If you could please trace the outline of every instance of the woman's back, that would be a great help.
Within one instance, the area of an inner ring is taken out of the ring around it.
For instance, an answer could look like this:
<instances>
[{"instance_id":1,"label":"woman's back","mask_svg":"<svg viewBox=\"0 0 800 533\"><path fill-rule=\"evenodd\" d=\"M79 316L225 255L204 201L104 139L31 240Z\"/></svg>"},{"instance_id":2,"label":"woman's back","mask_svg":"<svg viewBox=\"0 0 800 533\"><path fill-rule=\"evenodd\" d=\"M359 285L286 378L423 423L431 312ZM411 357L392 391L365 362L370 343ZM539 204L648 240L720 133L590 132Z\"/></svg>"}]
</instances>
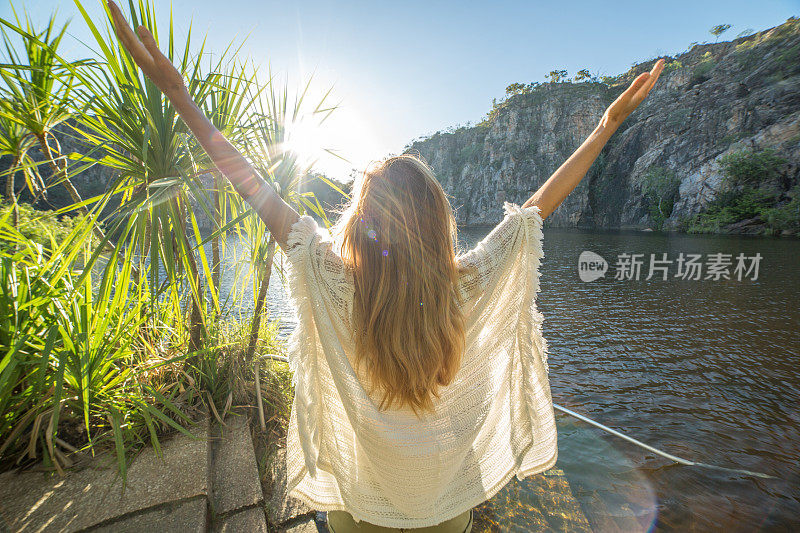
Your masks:
<instances>
[{"instance_id":1,"label":"woman's back","mask_svg":"<svg viewBox=\"0 0 800 533\"><path fill-rule=\"evenodd\" d=\"M466 346L461 365L450 384L440 388L440 398L434 400L434 411L417 416L408 408L381 410L368 392L368 375L354 371L351 321L353 277L333 248L333 243L309 216L295 223L289 237L290 293L299 314L298 327L290 338L289 355L295 375L296 391L287 440L288 491L318 510L348 510L356 519L383 526L410 528L430 526L455 517L492 496L515 475L521 478L550 468L556 461L556 433L547 375L546 344L541 335L541 316L535 308L542 235L538 207L522 208L506 202L504 220L473 249L457 258L463 274L457 279L464 301Z\"/></svg>"}]
</instances>

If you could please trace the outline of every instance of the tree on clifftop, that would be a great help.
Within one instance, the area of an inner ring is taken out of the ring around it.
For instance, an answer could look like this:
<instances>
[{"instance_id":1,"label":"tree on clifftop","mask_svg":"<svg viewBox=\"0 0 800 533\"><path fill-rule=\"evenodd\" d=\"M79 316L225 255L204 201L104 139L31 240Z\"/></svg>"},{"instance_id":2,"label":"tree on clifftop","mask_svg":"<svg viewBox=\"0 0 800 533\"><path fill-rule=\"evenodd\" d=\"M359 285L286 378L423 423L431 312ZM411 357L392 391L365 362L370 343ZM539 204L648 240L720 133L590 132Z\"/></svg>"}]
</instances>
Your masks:
<instances>
[{"instance_id":1,"label":"tree on clifftop","mask_svg":"<svg viewBox=\"0 0 800 533\"><path fill-rule=\"evenodd\" d=\"M526 85L521 83L513 83L506 88L506 96L510 96L523 93L526 89Z\"/></svg>"},{"instance_id":2,"label":"tree on clifftop","mask_svg":"<svg viewBox=\"0 0 800 533\"><path fill-rule=\"evenodd\" d=\"M584 69L579 70L574 77L574 81L578 82L586 80L591 78L591 76L589 70L584 68Z\"/></svg>"},{"instance_id":3,"label":"tree on clifftop","mask_svg":"<svg viewBox=\"0 0 800 533\"><path fill-rule=\"evenodd\" d=\"M567 78L568 74L567 70L554 70L544 76L548 80L552 83L557 83Z\"/></svg>"},{"instance_id":4,"label":"tree on clifftop","mask_svg":"<svg viewBox=\"0 0 800 533\"><path fill-rule=\"evenodd\" d=\"M715 36L715 43L721 34L728 30L732 26L729 24L720 24L722 25L717 25L713 27L708 31Z\"/></svg>"}]
</instances>

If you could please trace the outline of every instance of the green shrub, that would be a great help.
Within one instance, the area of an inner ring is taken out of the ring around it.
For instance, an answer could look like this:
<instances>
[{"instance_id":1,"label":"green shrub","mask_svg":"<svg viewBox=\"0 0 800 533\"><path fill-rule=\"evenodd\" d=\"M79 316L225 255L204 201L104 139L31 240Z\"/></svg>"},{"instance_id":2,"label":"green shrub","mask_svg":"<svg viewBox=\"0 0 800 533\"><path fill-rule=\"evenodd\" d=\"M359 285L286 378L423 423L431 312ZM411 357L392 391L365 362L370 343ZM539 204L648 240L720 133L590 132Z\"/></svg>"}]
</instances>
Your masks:
<instances>
[{"instance_id":1,"label":"green shrub","mask_svg":"<svg viewBox=\"0 0 800 533\"><path fill-rule=\"evenodd\" d=\"M781 205L776 205L782 195L782 190L778 183L781 175L781 167L788 162L777 155L774 149L769 148L761 151L743 150L732 153L720 158L720 166L725 178L721 192L707 207L705 211L695 216L687 225L687 231L691 233L719 232L727 226L744 220L756 218L767 226L766 233L775 233L787 229L793 232L798 224L798 215L800 190L796 186L790 194L791 200Z\"/></svg>"},{"instance_id":2,"label":"green shrub","mask_svg":"<svg viewBox=\"0 0 800 533\"><path fill-rule=\"evenodd\" d=\"M664 66L664 70L667 71L678 70L680 69L684 66L680 60L675 59L675 60L669 62Z\"/></svg>"},{"instance_id":3,"label":"green shrub","mask_svg":"<svg viewBox=\"0 0 800 533\"><path fill-rule=\"evenodd\" d=\"M727 179L728 185L732 188L754 186L773 181L780 176L780 168L788 162L783 158L777 156L774 149L768 148L761 151L743 150L729 154L720 158L720 166Z\"/></svg>"},{"instance_id":4,"label":"green shrub","mask_svg":"<svg viewBox=\"0 0 800 533\"><path fill-rule=\"evenodd\" d=\"M674 172L668 168L657 166L653 166L643 175L641 186L643 192L649 203L649 213L657 230L661 229L666 219L671 216L680 183L680 179L675 176Z\"/></svg>"},{"instance_id":5,"label":"green shrub","mask_svg":"<svg viewBox=\"0 0 800 533\"><path fill-rule=\"evenodd\" d=\"M750 68L755 66L760 60L763 53L756 48L761 39L755 37L737 44L735 49L736 59L741 68Z\"/></svg>"},{"instance_id":6,"label":"green shrub","mask_svg":"<svg viewBox=\"0 0 800 533\"><path fill-rule=\"evenodd\" d=\"M692 82L696 83L704 81L708 78L708 74L715 65L716 63L712 56L710 51L707 51L702 57L701 61L694 67L692 74Z\"/></svg>"},{"instance_id":7,"label":"green shrub","mask_svg":"<svg viewBox=\"0 0 800 533\"><path fill-rule=\"evenodd\" d=\"M690 215L686 215L680 217L677 223L676 229L681 232L689 232L690 229L696 217Z\"/></svg>"},{"instance_id":8,"label":"green shrub","mask_svg":"<svg viewBox=\"0 0 800 533\"><path fill-rule=\"evenodd\" d=\"M764 210L764 217L771 231L775 233L786 231L796 235L800 235L800 186L795 186L790 195L791 199L787 202L781 205Z\"/></svg>"},{"instance_id":9,"label":"green shrub","mask_svg":"<svg viewBox=\"0 0 800 533\"><path fill-rule=\"evenodd\" d=\"M763 219L764 212L775 204L776 194L759 189L750 187L743 190L730 189L723 192L709 204L704 212L696 216L687 229L688 233L711 233L720 232L726 226L740 221L759 217Z\"/></svg>"},{"instance_id":10,"label":"green shrub","mask_svg":"<svg viewBox=\"0 0 800 533\"><path fill-rule=\"evenodd\" d=\"M776 61L782 66L791 66L796 65L797 61L800 56L800 44L797 44L791 47L786 48L777 53L776 57Z\"/></svg>"},{"instance_id":11,"label":"green shrub","mask_svg":"<svg viewBox=\"0 0 800 533\"><path fill-rule=\"evenodd\" d=\"M56 247L56 244L62 242L83 220L83 215L71 216L63 215L59 217L54 211L37 210L28 204L20 203L18 207L19 213L18 230L26 238L41 246L46 250L51 250ZM0 206L0 219L9 216L13 205L6 203ZM6 249L11 245L0 236L0 248Z\"/></svg>"}]
</instances>

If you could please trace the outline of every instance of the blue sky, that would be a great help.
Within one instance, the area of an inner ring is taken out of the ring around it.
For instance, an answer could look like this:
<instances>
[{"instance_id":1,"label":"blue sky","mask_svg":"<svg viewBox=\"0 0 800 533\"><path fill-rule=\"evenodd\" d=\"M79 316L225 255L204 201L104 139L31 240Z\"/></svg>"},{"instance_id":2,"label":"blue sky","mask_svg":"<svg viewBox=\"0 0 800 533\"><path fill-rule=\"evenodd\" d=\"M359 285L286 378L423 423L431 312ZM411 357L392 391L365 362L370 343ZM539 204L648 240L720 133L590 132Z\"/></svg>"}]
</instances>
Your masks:
<instances>
[{"instance_id":1,"label":"blue sky","mask_svg":"<svg viewBox=\"0 0 800 533\"><path fill-rule=\"evenodd\" d=\"M509 83L544 81L544 75L555 68L567 70L571 76L582 67L604 76L626 71L632 63L685 51L691 42L715 41L708 31L713 25L727 23L733 27L720 39L728 41L746 29L760 31L800 14L800 0L723 1L683 0L667 2L645 1L472 2L408 1L402 2L260 1L250 0L176 0L172 3L178 34L184 34L191 19L194 33L208 33L208 47L220 51L232 40L240 40L249 35L241 53L287 77L292 88L313 74L312 98L318 98L333 86L331 102L341 105L318 131L303 128L301 146L313 154L321 147L334 148L353 162L347 165L327 156L318 165L337 179L345 179L352 167L361 168L370 161L400 151L410 140L453 125L479 121L491 107L492 98L501 99ZM92 39L72 0L14 0L15 7L26 6L35 21L43 21L57 7L61 22L71 17L70 35L91 43ZM67 55L85 57L88 53L76 39L68 38L63 48ZM83 0L97 21L102 16L100 0ZM155 0L159 17L167 18L170 2ZM6 1L0 9L3 19L12 16Z\"/></svg>"}]
</instances>

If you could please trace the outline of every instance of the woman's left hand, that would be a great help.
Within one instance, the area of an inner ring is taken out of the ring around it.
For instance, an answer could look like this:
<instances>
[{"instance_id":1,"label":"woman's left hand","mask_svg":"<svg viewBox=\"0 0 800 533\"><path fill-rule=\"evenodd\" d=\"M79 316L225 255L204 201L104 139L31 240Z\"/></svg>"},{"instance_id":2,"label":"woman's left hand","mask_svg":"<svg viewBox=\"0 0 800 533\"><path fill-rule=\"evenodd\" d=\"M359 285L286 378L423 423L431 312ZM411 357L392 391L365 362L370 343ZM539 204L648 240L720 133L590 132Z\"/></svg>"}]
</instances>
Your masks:
<instances>
[{"instance_id":1,"label":"woman's left hand","mask_svg":"<svg viewBox=\"0 0 800 533\"><path fill-rule=\"evenodd\" d=\"M600 123L603 127L615 130L638 106L645 98L653 87L664 67L665 62L664 59L659 59L654 65L651 71L640 74L624 92L608 107L603 116Z\"/></svg>"},{"instance_id":2,"label":"woman's left hand","mask_svg":"<svg viewBox=\"0 0 800 533\"><path fill-rule=\"evenodd\" d=\"M189 94L182 75L159 49L151 33L143 26L139 26L138 31L141 40L134 34L117 5L111 0L107 2L118 38L148 78L165 94L216 166L226 177L237 191L254 209L264 221L269 231L284 250L288 249L288 235L292 226L300 217L296 210L284 201L271 186L267 184L250 163L217 129L193 101Z\"/></svg>"},{"instance_id":3,"label":"woman's left hand","mask_svg":"<svg viewBox=\"0 0 800 533\"><path fill-rule=\"evenodd\" d=\"M137 31L141 40L135 35L125 19L120 9L113 0L108 0L108 6L116 33L120 41L147 77L171 100L175 98L188 97L188 92L182 75L174 66L168 58L161 53L151 33L143 26L139 26Z\"/></svg>"}]
</instances>

